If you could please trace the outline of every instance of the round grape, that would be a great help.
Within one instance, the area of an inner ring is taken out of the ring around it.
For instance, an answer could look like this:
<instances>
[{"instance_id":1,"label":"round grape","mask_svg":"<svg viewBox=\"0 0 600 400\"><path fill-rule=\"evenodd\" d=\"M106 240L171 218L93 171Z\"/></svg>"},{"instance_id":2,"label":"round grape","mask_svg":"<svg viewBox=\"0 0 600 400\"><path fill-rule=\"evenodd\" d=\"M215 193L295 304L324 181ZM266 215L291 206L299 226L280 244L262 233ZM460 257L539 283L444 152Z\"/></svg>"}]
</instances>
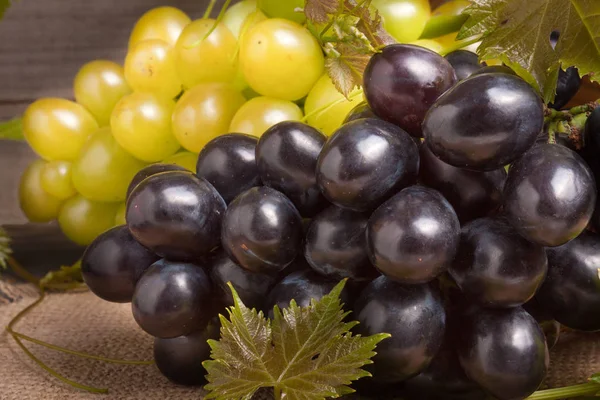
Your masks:
<instances>
[{"instance_id":1,"label":"round grape","mask_svg":"<svg viewBox=\"0 0 600 400\"><path fill-rule=\"evenodd\" d=\"M61 229L66 236L72 241L83 246L88 245L97 237L101 234L114 226L115 218L119 203L105 203L92 201L80 195L77 195L65 201L60 210L57 218Z\"/></svg>"},{"instance_id":2,"label":"round grape","mask_svg":"<svg viewBox=\"0 0 600 400\"><path fill-rule=\"evenodd\" d=\"M174 171L188 171L183 167L176 164L171 164L158 163L154 164L151 164L145 167L138 172L131 180L127 190L127 198L129 198L131 193L136 186L144 180L149 177L163 172Z\"/></svg>"},{"instance_id":3,"label":"round grape","mask_svg":"<svg viewBox=\"0 0 600 400\"><path fill-rule=\"evenodd\" d=\"M430 16L431 9L430 8L429 0L373 0L372 4L379 12L383 20L384 29L399 42L409 42L417 40L421 35Z\"/></svg>"},{"instance_id":4,"label":"round grape","mask_svg":"<svg viewBox=\"0 0 600 400\"><path fill-rule=\"evenodd\" d=\"M287 121L300 121L303 117L302 110L294 103L290 101L261 96L253 98L240 107L233 118L228 131L233 132L243 133L259 137L270 127L280 122Z\"/></svg>"},{"instance_id":5,"label":"round grape","mask_svg":"<svg viewBox=\"0 0 600 400\"><path fill-rule=\"evenodd\" d=\"M40 184L42 189L47 193L59 199L64 200L76 194L76 191L72 182L72 163L65 161L51 161L43 165L40 174Z\"/></svg>"},{"instance_id":6,"label":"round grape","mask_svg":"<svg viewBox=\"0 0 600 400\"><path fill-rule=\"evenodd\" d=\"M181 151L165 159L160 163L167 164L176 165L181 167L186 170L191 172L195 171L196 167L196 163L198 158L198 154L186 151Z\"/></svg>"},{"instance_id":7,"label":"round grape","mask_svg":"<svg viewBox=\"0 0 600 400\"><path fill-rule=\"evenodd\" d=\"M242 32L242 28L249 17L249 16L257 11L257 4L256 0L244 0L232 5L228 8L223 16L222 22L233 34L237 38L239 38Z\"/></svg>"},{"instance_id":8,"label":"round grape","mask_svg":"<svg viewBox=\"0 0 600 400\"><path fill-rule=\"evenodd\" d=\"M444 56L452 66L454 69L458 80L461 81L467 78L484 67L479 63L479 61L477 54L470 51L464 50L456 50Z\"/></svg>"},{"instance_id":9,"label":"round grape","mask_svg":"<svg viewBox=\"0 0 600 400\"><path fill-rule=\"evenodd\" d=\"M176 8L164 6L151 9L140 17L136 23L130 35L129 42L129 49L139 42L146 40L157 39L162 40L171 45L175 45L182 31L191 21L189 17L182 11Z\"/></svg>"},{"instance_id":10,"label":"round grape","mask_svg":"<svg viewBox=\"0 0 600 400\"><path fill-rule=\"evenodd\" d=\"M306 19L304 12L299 12L295 10L299 8L303 9L305 5L305 0L288 0L284 1L278 0L258 0L258 7L267 15L271 18L282 18L290 20L300 24L304 23Z\"/></svg>"},{"instance_id":11,"label":"round grape","mask_svg":"<svg viewBox=\"0 0 600 400\"><path fill-rule=\"evenodd\" d=\"M34 222L48 222L54 219L58 216L63 200L47 193L42 187L41 180L41 176L46 163L42 160L34 160L27 168L24 172L21 177L19 188L19 201L21 209L29 221Z\"/></svg>"},{"instance_id":12,"label":"round grape","mask_svg":"<svg viewBox=\"0 0 600 400\"><path fill-rule=\"evenodd\" d=\"M357 105L352 109L349 112L344 119L343 124L353 121L357 119L368 118L378 118L371 109L366 101L363 101Z\"/></svg>"}]
</instances>

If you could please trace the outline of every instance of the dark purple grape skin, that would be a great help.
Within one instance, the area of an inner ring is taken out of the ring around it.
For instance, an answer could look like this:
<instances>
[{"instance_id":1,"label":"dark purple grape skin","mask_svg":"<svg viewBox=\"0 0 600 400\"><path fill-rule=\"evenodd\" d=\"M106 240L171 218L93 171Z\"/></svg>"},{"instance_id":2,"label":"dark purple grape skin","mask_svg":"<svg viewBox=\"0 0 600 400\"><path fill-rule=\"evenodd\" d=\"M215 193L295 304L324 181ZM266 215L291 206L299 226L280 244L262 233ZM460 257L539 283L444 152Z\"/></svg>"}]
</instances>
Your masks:
<instances>
[{"instance_id":1,"label":"dark purple grape skin","mask_svg":"<svg viewBox=\"0 0 600 400\"><path fill-rule=\"evenodd\" d=\"M228 204L238 195L244 191L261 184L256 162L255 151L258 140L255 136L238 133L232 133L217 137L206 144L199 154L196 169L196 175L210 182Z\"/></svg>"},{"instance_id":2,"label":"dark purple grape skin","mask_svg":"<svg viewBox=\"0 0 600 400\"><path fill-rule=\"evenodd\" d=\"M380 333L388 333L392 335L377 345L377 354L373 359L374 363L365 367L373 374L373 381L385 383L400 382L418 374L427 368L442 344L446 321L446 317L441 297L438 291L428 284L420 285L402 285L383 276L372 281L362 292L356 302L353 315L360 323L356 327L356 332L365 336Z\"/></svg>"},{"instance_id":3,"label":"dark purple grape skin","mask_svg":"<svg viewBox=\"0 0 600 400\"><path fill-rule=\"evenodd\" d=\"M368 118L379 118L375 114L371 109L366 101L363 101L353 108L344 119L343 124L359 119Z\"/></svg>"},{"instance_id":4,"label":"dark purple grape skin","mask_svg":"<svg viewBox=\"0 0 600 400\"><path fill-rule=\"evenodd\" d=\"M504 211L509 221L523 237L533 242L552 247L561 245L576 237L584 230L591 218L596 201L596 186L592 172L580 156L566 147L553 144L541 144L534 147L510 167L504 191Z\"/></svg>"},{"instance_id":5,"label":"dark purple grape skin","mask_svg":"<svg viewBox=\"0 0 600 400\"><path fill-rule=\"evenodd\" d=\"M552 316L550 312L541 305L538 294L528 302L523 305L523 307L539 324L545 336L548 348L551 349L556 345L560 336L561 326Z\"/></svg>"},{"instance_id":6,"label":"dark purple grape skin","mask_svg":"<svg viewBox=\"0 0 600 400\"><path fill-rule=\"evenodd\" d=\"M489 215L500 207L502 200L502 193L507 175L506 169L502 168L487 172L475 171L454 167L438 159L431 151L427 145L421 145L420 150L420 158L419 181L425 185L439 191L453 207L459 219L463 224L471 220Z\"/></svg>"},{"instance_id":7,"label":"dark purple grape skin","mask_svg":"<svg viewBox=\"0 0 600 400\"><path fill-rule=\"evenodd\" d=\"M162 374L174 383L182 385L191 386L201 385L206 383L205 376L206 372L202 364L203 361L210 359L211 348L206 341L210 339L216 340L219 336L219 325L212 321L205 329L190 334L190 335L173 338L155 338L154 343L154 358L156 365Z\"/></svg>"},{"instance_id":8,"label":"dark purple grape skin","mask_svg":"<svg viewBox=\"0 0 600 400\"><path fill-rule=\"evenodd\" d=\"M318 159L317 168L317 182L322 192L327 199L338 206L356 211L371 211L401 189L416 182L419 165L418 148L407 133L401 129L385 121L367 118L353 121L342 126L327 141Z\"/></svg>"},{"instance_id":9,"label":"dark purple grape skin","mask_svg":"<svg viewBox=\"0 0 600 400\"><path fill-rule=\"evenodd\" d=\"M465 294L473 301L487 307L514 307L524 304L532 298L544 280L548 269L548 263L544 247L529 241L520 236L503 218L481 218L466 224L462 229L459 249L449 270L450 275Z\"/></svg>"},{"instance_id":10,"label":"dark purple grape skin","mask_svg":"<svg viewBox=\"0 0 600 400\"><path fill-rule=\"evenodd\" d=\"M365 232L369 214L356 212L335 206L331 206L312 218L305 240L304 255L306 260L315 271L336 280L347 278L357 281L371 280L380 275L372 265L368 257L366 237Z\"/></svg>"},{"instance_id":11,"label":"dark purple grape skin","mask_svg":"<svg viewBox=\"0 0 600 400\"><path fill-rule=\"evenodd\" d=\"M84 281L90 290L99 297L107 301L121 303L126 303L131 301L137 282L143 273L152 264L160 258L138 243L131 235L126 225L121 225L113 228L101 234L86 248L81 261L81 270Z\"/></svg>"},{"instance_id":12,"label":"dark purple grape skin","mask_svg":"<svg viewBox=\"0 0 600 400\"><path fill-rule=\"evenodd\" d=\"M324 134L309 125L295 121L285 121L272 126L261 136L256 149L256 161L260 177L264 185L275 189L286 195L294 204L303 217L311 217L326 207L328 203L321 193L316 180L316 167L318 157L327 138Z\"/></svg>"},{"instance_id":13,"label":"dark purple grape skin","mask_svg":"<svg viewBox=\"0 0 600 400\"><path fill-rule=\"evenodd\" d=\"M440 193L432 189L421 186L412 186L401 191L378 208L369 219L366 233L369 256L372 262L382 274L394 280L407 284L424 283L432 280L447 269L457 251L460 237L460 224L452 207Z\"/></svg>"},{"instance_id":14,"label":"dark purple grape skin","mask_svg":"<svg viewBox=\"0 0 600 400\"><path fill-rule=\"evenodd\" d=\"M302 221L300 215L290 200L281 193L269 187L255 187L244 192L231 202L223 220L221 240L223 247L234 262L250 271L269 274L275 274L292 262L301 251L303 235Z\"/></svg>"},{"instance_id":15,"label":"dark purple grape skin","mask_svg":"<svg viewBox=\"0 0 600 400\"><path fill-rule=\"evenodd\" d=\"M548 275L537 296L542 307L548 311L556 321L572 329L584 331L600 331L600 279L599 273L600 265L600 234L584 231L580 236L561 246L547 249L549 264Z\"/></svg>"},{"instance_id":16,"label":"dark purple grape skin","mask_svg":"<svg viewBox=\"0 0 600 400\"><path fill-rule=\"evenodd\" d=\"M543 104L537 93L523 80L516 76L500 73L489 73L471 77L459 83L440 97L428 112L423 123L423 131L427 144L435 155L443 161L453 166L483 171L493 171L510 163L532 147L543 127L544 117Z\"/></svg>"},{"instance_id":17,"label":"dark purple grape skin","mask_svg":"<svg viewBox=\"0 0 600 400\"><path fill-rule=\"evenodd\" d=\"M479 309L463 317L457 346L460 363L468 377L474 381L489 394L500 400L524 399L537 390L545 376L549 361L548 350L543 332L533 317L521 307L502 309Z\"/></svg>"},{"instance_id":18,"label":"dark purple grape skin","mask_svg":"<svg viewBox=\"0 0 600 400\"><path fill-rule=\"evenodd\" d=\"M151 164L141 169L133 178L129 185L127 190L127 194L126 198L128 199L131 193L135 187L145 179L153 175L165 172L174 171L187 171L185 168L175 164L170 164L154 163L156 164Z\"/></svg>"},{"instance_id":19,"label":"dark purple grape skin","mask_svg":"<svg viewBox=\"0 0 600 400\"><path fill-rule=\"evenodd\" d=\"M512 75L516 75L516 74L512 69L507 66L503 65L494 65L490 66L485 66L482 68L471 74L471 76L473 76L490 73L502 73Z\"/></svg>"},{"instance_id":20,"label":"dark purple grape skin","mask_svg":"<svg viewBox=\"0 0 600 400\"><path fill-rule=\"evenodd\" d=\"M596 156L600 151L600 107L596 107L590 114L587 119L585 124L584 133L584 141L586 142L590 149L586 149L592 157L588 157L594 160L598 160Z\"/></svg>"},{"instance_id":21,"label":"dark purple grape skin","mask_svg":"<svg viewBox=\"0 0 600 400\"><path fill-rule=\"evenodd\" d=\"M580 88L581 80L578 71L575 67L570 67L565 70L560 69L559 72L555 98L553 102L549 104L549 107L558 110L562 108L573 98Z\"/></svg>"},{"instance_id":22,"label":"dark purple grape skin","mask_svg":"<svg viewBox=\"0 0 600 400\"><path fill-rule=\"evenodd\" d=\"M127 203L126 218L127 224L134 238L143 245L158 255L173 260L194 261L220 245L221 222L227 205L212 185L190 172L171 171L151 176L139 184L133 191Z\"/></svg>"},{"instance_id":23,"label":"dark purple grape skin","mask_svg":"<svg viewBox=\"0 0 600 400\"><path fill-rule=\"evenodd\" d=\"M385 47L371 58L364 73L364 93L370 107L377 116L400 127L413 136L422 137L421 125L427 111L440 95L453 86L457 80L454 70L448 61L433 51L418 46L403 44L393 44Z\"/></svg>"},{"instance_id":24,"label":"dark purple grape skin","mask_svg":"<svg viewBox=\"0 0 600 400\"><path fill-rule=\"evenodd\" d=\"M454 68L458 81L461 81L467 78L477 71L484 67L479 61L477 54L467 50L456 50L444 56L444 57L451 65Z\"/></svg>"},{"instance_id":25,"label":"dark purple grape skin","mask_svg":"<svg viewBox=\"0 0 600 400\"><path fill-rule=\"evenodd\" d=\"M132 308L134 319L143 330L154 337L171 338L182 336L204 329L215 311L213 306L215 305L210 279L202 267L194 264L169 261L162 259L152 265L142 276L136 286L132 301Z\"/></svg>"}]
</instances>

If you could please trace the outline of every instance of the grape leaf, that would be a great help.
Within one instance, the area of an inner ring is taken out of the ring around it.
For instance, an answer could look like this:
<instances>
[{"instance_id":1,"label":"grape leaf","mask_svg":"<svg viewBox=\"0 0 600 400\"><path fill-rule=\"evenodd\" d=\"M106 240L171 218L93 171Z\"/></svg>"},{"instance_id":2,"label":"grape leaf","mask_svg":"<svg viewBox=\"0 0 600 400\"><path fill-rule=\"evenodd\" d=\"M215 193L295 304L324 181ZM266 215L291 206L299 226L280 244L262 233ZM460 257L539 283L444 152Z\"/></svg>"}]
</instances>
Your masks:
<instances>
[{"instance_id":1,"label":"grape leaf","mask_svg":"<svg viewBox=\"0 0 600 400\"><path fill-rule=\"evenodd\" d=\"M347 44L343 44L336 45L335 49L337 54L328 56L326 60L325 67L335 86L338 91L348 98L352 90L356 87L362 85L362 79L364 71L371 57L372 53L366 52L360 52L358 48Z\"/></svg>"},{"instance_id":2,"label":"grape leaf","mask_svg":"<svg viewBox=\"0 0 600 400\"><path fill-rule=\"evenodd\" d=\"M559 68L577 67L581 76L588 75L592 81L600 81L600 4L599 0L472 0L472 5L464 11L469 16L458 35L458 40L480 34L483 38L477 52L482 59L497 58L504 62L539 91L546 102L550 102L554 99ZM552 31L561 32L555 50L551 45L549 39Z\"/></svg>"},{"instance_id":3,"label":"grape leaf","mask_svg":"<svg viewBox=\"0 0 600 400\"><path fill-rule=\"evenodd\" d=\"M360 4L356 4L355 0L346 0L346 6L351 14L359 18L356 28L361 31L374 47L378 47L394 43L396 43L395 39L384 29L383 20L378 10L372 10L370 7L370 1L364 1Z\"/></svg>"},{"instance_id":4,"label":"grape leaf","mask_svg":"<svg viewBox=\"0 0 600 400\"><path fill-rule=\"evenodd\" d=\"M319 400L354 392L348 386L352 380L371 375L360 367L372 362L375 345L390 335L382 334L365 337L350 334L350 330L358 322L343 322L348 313L343 311L339 297L344 285L344 280L319 301L312 300L310 305L302 308L292 301L289 308L282 311L275 305L273 322L266 319L263 314L245 306L232 286L230 285L235 305L228 309L229 320L221 315L221 337L219 341L210 340L211 359L202 363L206 370L208 383L205 387L209 392L205 399L229 400L240 399L249 400L259 388L271 387L284 398L290 400Z\"/></svg>"},{"instance_id":5,"label":"grape leaf","mask_svg":"<svg viewBox=\"0 0 600 400\"><path fill-rule=\"evenodd\" d=\"M341 0L306 0L304 8L304 12L308 19L315 23L327 23L329 19L329 14L336 14L339 10L341 6Z\"/></svg>"}]
</instances>

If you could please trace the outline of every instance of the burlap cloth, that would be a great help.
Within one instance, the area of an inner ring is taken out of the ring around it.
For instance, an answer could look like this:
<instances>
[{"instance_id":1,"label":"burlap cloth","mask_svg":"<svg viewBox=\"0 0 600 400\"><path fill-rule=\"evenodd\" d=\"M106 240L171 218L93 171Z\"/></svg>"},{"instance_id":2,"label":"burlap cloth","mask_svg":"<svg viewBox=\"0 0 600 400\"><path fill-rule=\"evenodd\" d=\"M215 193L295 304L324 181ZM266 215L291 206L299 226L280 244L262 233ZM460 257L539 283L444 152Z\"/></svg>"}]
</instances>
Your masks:
<instances>
[{"instance_id":1,"label":"burlap cloth","mask_svg":"<svg viewBox=\"0 0 600 400\"><path fill-rule=\"evenodd\" d=\"M174 385L161 375L154 365L144 366L116 365L77 357L47 349L37 345L25 342L34 354L65 376L79 382L93 386L109 388L109 395L96 395L83 392L61 383L41 369L29 359L6 332L0 333L0 400L17 400L124 399L164 400L169 399L201 399L203 392L197 388L185 388ZM153 339L138 328L132 317L129 304L113 304L101 300L90 293L74 293L50 294L43 303L16 326L17 331L63 347L112 358L146 360L151 359ZM551 367L545 386L555 387L583 382L592 373L600 371L600 334L568 334L562 336L560 342L552 352ZM11 318L37 297L36 291L29 285L0 282L0 327L4 328Z\"/></svg>"}]
</instances>

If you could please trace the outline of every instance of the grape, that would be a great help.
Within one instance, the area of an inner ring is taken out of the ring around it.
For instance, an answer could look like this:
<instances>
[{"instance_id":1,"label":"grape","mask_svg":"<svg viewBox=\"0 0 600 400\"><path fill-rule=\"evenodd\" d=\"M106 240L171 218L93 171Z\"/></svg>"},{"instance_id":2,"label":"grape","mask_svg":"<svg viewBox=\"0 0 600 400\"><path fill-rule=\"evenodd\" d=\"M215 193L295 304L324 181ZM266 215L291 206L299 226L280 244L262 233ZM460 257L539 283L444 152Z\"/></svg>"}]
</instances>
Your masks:
<instances>
[{"instance_id":1,"label":"grape","mask_svg":"<svg viewBox=\"0 0 600 400\"><path fill-rule=\"evenodd\" d=\"M197 176L205 179L214 186L228 205L239 194L253 187L261 185L255 158L256 138L249 135L234 133L218 137L209 142L202 150L197 160L196 170Z\"/></svg>"},{"instance_id":2,"label":"grape","mask_svg":"<svg viewBox=\"0 0 600 400\"><path fill-rule=\"evenodd\" d=\"M78 155L89 135L98 129L98 124L92 115L81 105L68 100L57 98L41 98L29 105L23 116L22 123L23 135L33 150L43 158L47 160L56 160L71 161Z\"/></svg>"},{"instance_id":3,"label":"grape","mask_svg":"<svg viewBox=\"0 0 600 400\"><path fill-rule=\"evenodd\" d=\"M285 194L294 204L302 216L311 217L324 208L326 202L317 185L315 171L319 154L327 139L321 132L310 126L299 122L288 121L279 123L268 129L261 137L256 148L256 160L260 177L265 186L271 187Z\"/></svg>"},{"instance_id":4,"label":"grape","mask_svg":"<svg viewBox=\"0 0 600 400\"><path fill-rule=\"evenodd\" d=\"M114 226L116 213L119 206L118 203L105 203L92 201L80 195L77 195L65 201L60 210L57 218L61 229L66 236L72 241L80 245L88 245L97 237L101 234Z\"/></svg>"},{"instance_id":5,"label":"grape","mask_svg":"<svg viewBox=\"0 0 600 400\"><path fill-rule=\"evenodd\" d=\"M361 293L354 308L354 314L360 324L356 326L356 332L365 336L385 332L392 335L377 345L377 355L373 358L374 364L368 365L366 369L372 372L374 381L381 383L399 382L416 375L427 368L442 344L444 334L446 318L440 294L428 285L402 285L382 276L372 281Z\"/></svg>"},{"instance_id":6,"label":"grape","mask_svg":"<svg viewBox=\"0 0 600 400\"><path fill-rule=\"evenodd\" d=\"M181 151L163 160L161 164L166 164L177 165L191 172L195 171L196 167L196 163L198 158L198 155L194 153L186 151Z\"/></svg>"},{"instance_id":7,"label":"grape","mask_svg":"<svg viewBox=\"0 0 600 400\"><path fill-rule=\"evenodd\" d=\"M46 163L42 160L34 160L27 168L24 172L21 177L19 188L19 200L21 209L29 221L34 222L48 222L54 219L58 216L59 210L64 201L49 194L42 188L41 181L41 175Z\"/></svg>"},{"instance_id":8,"label":"grape","mask_svg":"<svg viewBox=\"0 0 600 400\"><path fill-rule=\"evenodd\" d=\"M128 187L127 192L127 199L129 199L131 193L135 187L144 180L150 176L164 172L173 171L187 171L185 168L175 164L155 163L157 164L151 164L145 167L138 172L132 179Z\"/></svg>"},{"instance_id":9,"label":"grape","mask_svg":"<svg viewBox=\"0 0 600 400\"><path fill-rule=\"evenodd\" d=\"M173 382L182 385L200 385L205 383L205 370L201 363L210 358L211 349L207 341L210 339L217 340L219 337L219 327L216 322L210 322L205 329L190 334L186 336L181 336L173 338L155 338L154 343L154 359L158 368L163 375Z\"/></svg>"},{"instance_id":10,"label":"grape","mask_svg":"<svg viewBox=\"0 0 600 400\"><path fill-rule=\"evenodd\" d=\"M418 186L413 186L403 190L381 205L369 218L366 233L369 256L373 264L385 275L394 280L409 284L429 282L447 269L457 251L460 238L460 224L452 207L440 193L432 189Z\"/></svg>"},{"instance_id":11,"label":"grape","mask_svg":"<svg viewBox=\"0 0 600 400\"><path fill-rule=\"evenodd\" d=\"M489 65L482 68L481 68L471 74L471 76L482 75L480 74L497 73L502 73L516 76L516 74L512 69L505 65Z\"/></svg>"},{"instance_id":12,"label":"grape","mask_svg":"<svg viewBox=\"0 0 600 400\"><path fill-rule=\"evenodd\" d=\"M427 144L435 155L443 161L454 166L485 171L491 171L510 163L519 157L532 146L543 127L544 117L543 105L539 96L524 80L512 75L495 73L474 76L459 83L440 97L428 112L423 123L423 131Z\"/></svg>"},{"instance_id":13,"label":"grape","mask_svg":"<svg viewBox=\"0 0 600 400\"><path fill-rule=\"evenodd\" d=\"M305 0L258 0L258 6L265 14L272 18L284 18L300 24L304 23L306 18L303 12L294 11L298 8L303 9L305 5Z\"/></svg>"},{"instance_id":14,"label":"grape","mask_svg":"<svg viewBox=\"0 0 600 400\"><path fill-rule=\"evenodd\" d=\"M172 338L188 334L204 329L215 312L211 307L214 306L211 283L208 276L202 267L191 263L175 262L162 259L151 265L138 281L132 298L132 309L134 318L140 327L150 335L160 338Z\"/></svg>"},{"instance_id":15,"label":"grape","mask_svg":"<svg viewBox=\"0 0 600 400\"><path fill-rule=\"evenodd\" d=\"M230 85L226 84L214 83L210 84L201 84L187 91L177 103L173 111L172 120L173 133L181 145L188 150L195 153L199 153L207 143L218 136L228 133L230 124L237 111L245 102L244 96Z\"/></svg>"},{"instance_id":16,"label":"grape","mask_svg":"<svg viewBox=\"0 0 600 400\"><path fill-rule=\"evenodd\" d=\"M364 74L364 89L366 98L373 112L381 118L399 126L413 136L418 137L422 136L421 125L427 111L440 95L456 83L456 76L450 63L438 54L418 46L398 44L386 46L381 52L376 54L370 59Z\"/></svg>"},{"instance_id":17,"label":"grape","mask_svg":"<svg viewBox=\"0 0 600 400\"><path fill-rule=\"evenodd\" d=\"M128 200L126 216L127 223L132 234L140 243L160 256L175 260L193 261L208 253L219 245L221 222L226 206L224 201L217 192L209 183L189 172L170 171L152 175L140 182L132 191Z\"/></svg>"},{"instance_id":18,"label":"grape","mask_svg":"<svg viewBox=\"0 0 600 400\"><path fill-rule=\"evenodd\" d=\"M236 77L238 69L238 59L237 55L238 45L236 38L223 23L218 23L213 19L199 19L191 23L184 29L175 46L177 71L185 87L190 88L200 83L217 82L231 83ZM216 27L205 40L204 38L216 23Z\"/></svg>"},{"instance_id":19,"label":"grape","mask_svg":"<svg viewBox=\"0 0 600 400\"><path fill-rule=\"evenodd\" d=\"M177 72L175 62L175 49L166 42L158 39L152 39L139 42L130 48L125 59L124 68L124 73L128 84L134 91L147 92L151 92L158 95L172 98L179 94L182 89L182 83Z\"/></svg>"},{"instance_id":20,"label":"grape","mask_svg":"<svg viewBox=\"0 0 600 400\"><path fill-rule=\"evenodd\" d=\"M548 269L548 263L544 247L533 243L521 237L505 220L497 218L482 218L473 221L463 227L458 252L449 270L450 274L462 291L466 293L470 299L485 306L498 307L513 307L521 305L532 298L544 280Z\"/></svg>"},{"instance_id":21,"label":"grape","mask_svg":"<svg viewBox=\"0 0 600 400\"><path fill-rule=\"evenodd\" d=\"M556 92L556 96L553 102L549 104L549 107L559 110L565 106L575 95L578 91L581 84L581 79L578 70L574 67L569 67L566 71L561 69L559 71Z\"/></svg>"},{"instance_id":22,"label":"grape","mask_svg":"<svg viewBox=\"0 0 600 400\"><path fill-rule=\"evenodd\" d=\"M59 199L64 200L76 194L76 191L72 183L72 163L65 161L51 161L44 164L40 172L40 185L43 190L50 195Z\"/></svg>"},{"instance_id":23,"label":"grape","mask_svg":"<svg viewBox=\"0 0 600 400\"><path fill-rule=\"evenodd\" d=\"M342 124L345 124L349 122L353 121L357 119L368 118L378 118L373 112L366 101L363 101L357 105L352 109L349 112L346 116Z\"/></svg>"},{"instance_id":24,"label":"grape","mask_svg":"<svg viewBox=\"0 0 600 400\"><path fill-rule=\"evenodd\" d=\"M147 164L138 160L125 151L117 142L111 134L110 128L104 127L93 134L83 147L78 158L74 161L72 169L72 179L75 189L85 197L93 201L106 202L120 202L126 199L127 187L136 173Z\"/></svg>"},{"instance_id":25,"label":"grape","mask_svg":"<svg viewBox=\"0 0 600 400\"><path fill-rule=\"evenodd\" d=\"M440 53L444 50L444 46L442 44L435 40L429 39L421 39L413 41L407 43L415 46L419 46L432 51L439 54Z\"/></svg>"},{"instance_id":26,"label":"grape","mask_svg":"<svg viewBox=\"0 0 600 400\"><path fill-rule=\"evenodd\" d=\"M460 362L468 377L473 380L491 395L500 400L522 399L527 397L537 389L545 376L548 366L548 350L543 333L534 319L520 307L507 309L480 309L464 318L458 337L457 348Z\"/></svg>"},{"instance_id":27,"label":"grape","mask_svg":"<svg viewBox=\"0 0 600 400\"><path fill-rule=\"evenodd\" d=\"M81 262L81 269L83 278L86 284L95 295L105 300L120 303L126 303L131 301L137 282L150 265L157 261L158 257L137 242L131 235L126 226L117 226L101 234L87 247Z\"/></svg>"},{"instance_id":28,"label":"grape","mask_svg":"<svg viewBox=\"0 0 600 400\"><path fill-rule=\"evenodd\" d=\"M477 71L483 68L479 61L477 54L470 51L464 50L457 50L448 54L444 57L451 64L455 71L458 80L461 81L467 78Z\"/></svg>"},{"instance_id":29,"label":"grape","mask_svg":"<svg viewBox=\"0 0 600 400\"><path fill-rule=\"evenodd\" d=\"M126 225L126 202L123 202L119 204L115 217L115 226Z\"/></svg>"},{"instance_id":30,"label":"grape","mask_svg":"<svg viewBox=\"0 0 600 400\"><path fill-rule=\"evenodd\" d=\"M564 146L549 144L542 144L534 147L511 166L504 190L504 210L510 222L522 236L531 241L547 246L559 246L578 236L585 228L593 213L596 200L596 187L592 173L581 157Z\"/></svg>"},{"instance_id":31,"label":"grape","mask_svg":"<svg viewBox=\"0 0 600 400\"><path fill-rule=\"evenodd\" d=\"M307 95L310 90L323 73L324 69L324 57L320 45L310 31L297 23L287 20L275 18L265 20L257 24L241 37L239 58L241 70L246 81L252 89L264 96L268 96L291 101L297 100Z\"/></svg>"},{"instance_id":32,"label":"grape","mask_svg":"<svg viewBox=\"0 0 600 400\"><path fill-rule=\"evenodd\" d=\"M131 33L129 40L129 48L142 41L152 39L157 39L165 41L170 45L175 45L182 31L191 21L189 17L182 11L173 7L157 7L146 12L136 23Z\"/></svg>"},{"instance_id":33,"label":"grape","mask_svg":"<svg viewBox=\"0 0 600 400\"><path fill-rule=\"evenodd\" d=\"M94 60L82 66L75 77L73 85L74 95L77 102L83 106L93 115L100 126L105 126L109 125L111 112L118 101L124 96L132 92L126 81L123 67L111 61L103 60Z\"/></svg>"},{"instance_id":34,"label":"grape","mask_svg":"<svg viewBox=\"0 0 600 400\"><path fill-rule=\"evenodd\" d=\"M161 160L173 154L179 149L179 144L171 131L171 115L175 104L172 100L160 97L150 93L135 92L122 98L115 107L111 116L111 128L116 141L129 153L142 161L153 162Z\"/></svg>"},{"instance_id":35,"label":"grape","mask_svg":"<svg viewBox=\"0 0 600 400\"><path fill-rule=\"evenodd\" d=\"M560 335L561 325L553 317L549 311L542 306L540 299L540 291L528 302L523 305L524 310L528 312L537 321L545 336L548 347L551 350L557 343Z\"/></svg>"},{"instance_id":36,"label":"grape","mask_svg":"<svg viewBox=\"0 0 600 400\"><path fill-rule=\"evenodd\" d=\"M306 122L310 125L320 130L327 135L330 135L341 126L349 111L362 101L362 89L358 88L354 89L349 95L351 100L346 99L343 94L337 90L328 74L324 73L321 77L315 84L309 92L304 104L304 110L307 117Z\"/></svg>"},{"instance_id":37,"label":"grape","mask_svg":"<svg viewBox=\"0 0 600 400\"><path fill-rule=\"evenodd\" d=\"M376 119L359 119L343 125L327 142L322 150L317 163L317 181L325 197L338 206L358 211L368 211L374 209L398 191L416 181L419 163L417 147L405 131L389 123Z\"/></svg>"},{"instance_id":38,"label":"grape","mask_svg":"<svg viewBox=\"0 0 600 400\"><path fill-rule=\"evenodd\" d=\"M448 200L453 207L460 221L464 223L474 219L488 215L498 209L502 201L502 192L507 176L506 170L502 168L486 172L475 171L458 168L445 163L437 158L431 151L427 145L421 145L420 150L420 161L419 178L420 182L427 186L437 190Z\"/></svg>"},{"instance_id":39,"label":"grape","mask_svg":"<svg viewBox=\"0 0 600 400\"><path fill-rule=\"evenodd\" d=\"M270 127L282 121L300 121L303 116L301 109L293 102L274 98L261 96L252 99L248 101L237 111L230 124L229 131L234 132L243 133L259 137Z\"/></svg>"},{"instance_id":40,"label":"grape","mask_svg":"<svg viewBox=\"0 0 600 400\"><path fill-rule=\"evenodd\" d=\"M275 273L281 270L295 259L300 250L302 239L302 223L300 215L290 200L276 190L266 187L255 187L244 192L238 196L231 202L223 220L222 229L222 245L234 262L251 271L263 273Z\"/></svg>"},{"instance_id":41,"label":"grape","mask_svg":"<svg viewBox=\"0 0 600 400\"><path fill-rule=\"evenodd\" d=\"M247 20L249 16L258 10L258 8L256 0L243 0L238 3L234 4L228 8L223 17L222 22L233 34L237 38L239 38L244 24Z\"/></svg>"},{"instance_id":42,"label":"grape","mask_svg":"<svg viewBox=\"0 0 600 400\"><path fill-rule=\"evenodd\" d=\"M589 115L586 120L584 131L584 140L586 143L586 147L591 147L592 151L591 157L587 157L594 161L597 160L596 156L597 152L600 152L600 107L596 107ZM600 172L600 168L599 170L596 172ZM590 164L592 163L588 161Z\"/></svg>"},{"instance_id":43,"label":"grape","mask_svg":"<svg viewBox=\"0 0 600 400\"><path fill-rule=\"evenodd\" d=\"M373 0L372 4L379 12L383 20L385 30L399 42L408 42L416 40L420 37L430 16L430 6L428 0Z\"/></svg>"},{"instance_id":44,"label":"grape","mask_svg":"<svg viewBox=\"0 0 600 400\"><path fill-rule=\"evenodd\" d=\"M598 289L600 282L599 270L600 266L600 234L584 231L580 236L561 246L547 249L549 265L548 275L537 296L541 305L560 323L572 329L587 331L600 331L600 315L597 310L600 305L600 293Z\"/></svg>"}]
</instances>

